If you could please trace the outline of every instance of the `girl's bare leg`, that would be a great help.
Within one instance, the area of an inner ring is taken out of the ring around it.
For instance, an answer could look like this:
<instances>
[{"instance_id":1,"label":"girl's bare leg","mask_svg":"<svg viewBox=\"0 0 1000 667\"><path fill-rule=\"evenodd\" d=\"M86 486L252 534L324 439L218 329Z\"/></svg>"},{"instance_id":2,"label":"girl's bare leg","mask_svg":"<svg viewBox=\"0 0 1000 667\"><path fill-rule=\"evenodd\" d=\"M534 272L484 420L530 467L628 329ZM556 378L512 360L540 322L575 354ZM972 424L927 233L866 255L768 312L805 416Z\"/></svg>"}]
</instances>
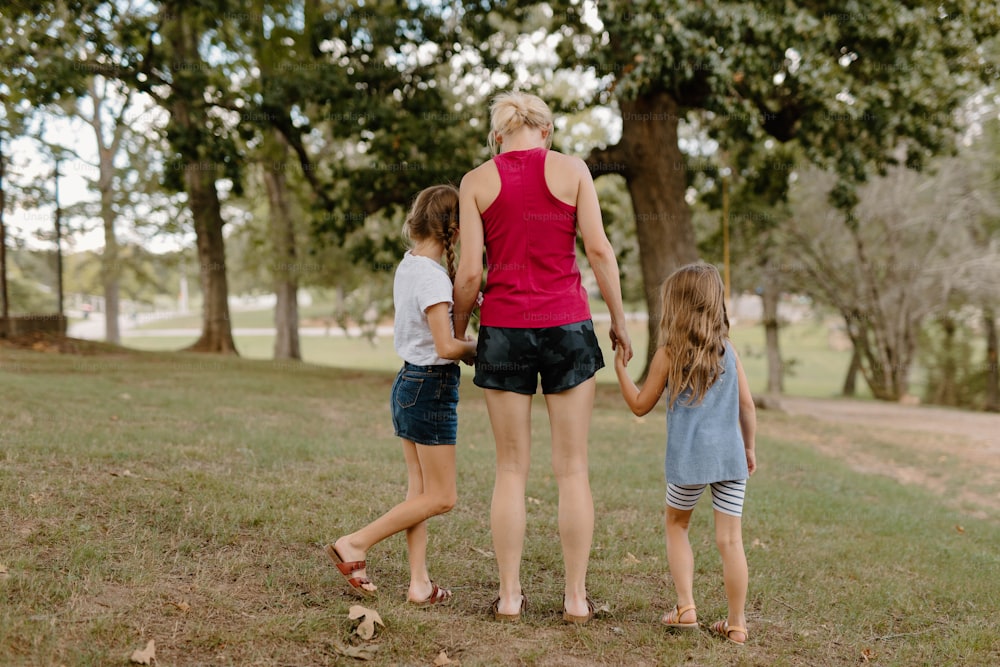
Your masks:
<instances>
[{"instance_id":1,"label":"girl's bare leg","mask_svg":"<svg viewBox=\"0 0 1000 667\"><path fill-rule=\"evenodd\" d=\"M723 576L728 604L728 615L727 620L730 627L746 627L745 609L748 585L748 567L742 539L741 518L720 512L715 510L716 542L721 556L723 567ZM731 637L737 641L746 641L746 634L737 632Z\"/></svg>"},{"instance_id":2,"label":"girl's bare leg","mask_svg":"<svg viewBox=\"0 0 1000 667\"><path fill-rule=\"evenodd\" d=\"M408 489L406 499L366 526L353 533L340 537L333 545L345 561L365 560L368 549L389 536L406 530L411 572L411 595L416 581L418 592L431 592L426 569L426 518L448 512L455 504L457 496L455 476L455 447L451 445L423 446L402 438L402 445L408 473ZM362 570L356 574L363 577L367 574ZM426 590L422 584L427 581Z\"/></svg>"},{"instance_id":3,"label":"girl's bare leg","mask_svg":"<svg viewBox=\"0 0 1000 667\"><path fill-rule=\"evenodd\" d=\"M669 568L675 589L677 607L681 608L695 604L693 594L694 559L689 537L689 526L693 510L680 510L667 505L665 518L667 555ZM678 622L693 622L695 614L688 610Z\"/></svg>"}]
</instances>

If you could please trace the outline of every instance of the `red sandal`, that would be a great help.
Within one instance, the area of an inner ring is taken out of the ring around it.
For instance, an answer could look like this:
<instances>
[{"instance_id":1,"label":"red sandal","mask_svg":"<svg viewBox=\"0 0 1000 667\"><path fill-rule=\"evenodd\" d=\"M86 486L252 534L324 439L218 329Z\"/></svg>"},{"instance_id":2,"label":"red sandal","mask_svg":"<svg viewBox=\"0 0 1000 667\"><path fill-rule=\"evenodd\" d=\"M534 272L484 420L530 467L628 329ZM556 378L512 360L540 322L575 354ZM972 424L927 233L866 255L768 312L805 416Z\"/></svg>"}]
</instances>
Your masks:
<instances>
[{"instance_id":1,"label":"red sandal","mask_svg":"<svg viewBox=\"0 0 1000 667\"><path fill-rule=\"evenodd\" d=\"M354 572L361 570L366 568L366 561L357 561L345 562L337 550L334 544L327 544L324 548L325 552L334 562L353 592L364 597L372 597L377 593L375 589L364 588L365 585L375 586L367 577L352 576Z\"/></svg>"},{"instance_id":2,"label":"red sandal","mask_svg":"<svg viewBox=\"0 0 1000 667\"><path fill-rule=\"evenodd\" d=\"M432 587L431 593L426 599L419 601L407 600L412 604L419 607L425 607L430 606L448 601L452 596L451 591L440 587L432 581L431 583Z\"/></svg>"}]
</instances>

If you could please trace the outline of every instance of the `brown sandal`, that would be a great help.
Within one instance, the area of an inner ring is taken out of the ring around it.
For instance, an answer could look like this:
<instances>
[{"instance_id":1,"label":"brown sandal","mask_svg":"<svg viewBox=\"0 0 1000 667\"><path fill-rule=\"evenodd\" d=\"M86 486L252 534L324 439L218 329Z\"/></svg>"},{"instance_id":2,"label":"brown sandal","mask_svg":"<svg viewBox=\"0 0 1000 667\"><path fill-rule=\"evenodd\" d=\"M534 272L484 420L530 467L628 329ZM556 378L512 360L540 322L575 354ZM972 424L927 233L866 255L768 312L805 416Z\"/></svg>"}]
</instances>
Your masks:
<instances>
[{"instance_id":1,"label":"brown sandal","mask_svg":"<svg viewBox=\"0 0 1000 667\"><path fill-rule=\"evenodd\" d=\"M351 591L364 597L372 597L376 595L376 590L364 588L364 585L375 585L366 577L351 576L355 572L366 568L366 561L357 561L345 562L337 550L334 544L330 543L324 547L324 551L333 562L351 588Z\"/></svg>"},{"instance_id":2,"label":"brown sandal","mask_svg":"<svg viewBox=\"0 0 1000 667\"><path fill-rule=\"evenodd\" d=\"M714 622L711 626L711 631L716 634L726 638L729 641L742 647L748 639L748 634L746 628L738 626L729 626L728 620ZM742 633L744 639L740 641L732 638L732 633Z\"/></svg>"},{"instance_id":3,"label":"brown sandal","mask_svg":"<svg viewBox=\"0 0 1000 667\"><path fill-rule=\"evenodd\" d=\"M521 598L521 604L518 612L514 614L503 614L499 612L500 597L498 595L492 603L491 608L495 620L503 622L516 622L520 620L521 614L526 610L527 600L522 591Z\"/></svg>"},{"instance_id":4,"label":"brown sandal","mask_svg":"<svg viewBox=\"0 0 1000 667\"><path fill-rule=\"evenodd\" d=\"M427 598L421 601L415 601L409 600L410 604L420 607L425 607L445 602L449 600L452 596L452 592L447 589L441 588L432 581L431 583L432 587L431 593Z\"/></svg>"},{"instance_id":5,"label":"brown sandal","mask_svg":"<svg viewBox=\"0 0 1000 667\"><path fill-rule=\"evenodd\" d=\"M689 612L697 613L695 605L686 605L683 607L676 606L673 610L668 611L661 620L666 627L681 629L694 629L698 628L697 620L688 623L680 622L683 615Z\"/></svg>"},{"instance_id":6,"label":"brown sandal","mask_svg":"<svg viewBox=\"0 0 1000 667\"><path fill-rule=\"evenodd\" d=\"M569 614L565 607L565 597L564 595L563 608L563 621L570 624L585 625L591 620L592 620L596 612L596 606L593 600L588 595L586 598L588 613L581 616Z\"/></svg>"}]
</instances>

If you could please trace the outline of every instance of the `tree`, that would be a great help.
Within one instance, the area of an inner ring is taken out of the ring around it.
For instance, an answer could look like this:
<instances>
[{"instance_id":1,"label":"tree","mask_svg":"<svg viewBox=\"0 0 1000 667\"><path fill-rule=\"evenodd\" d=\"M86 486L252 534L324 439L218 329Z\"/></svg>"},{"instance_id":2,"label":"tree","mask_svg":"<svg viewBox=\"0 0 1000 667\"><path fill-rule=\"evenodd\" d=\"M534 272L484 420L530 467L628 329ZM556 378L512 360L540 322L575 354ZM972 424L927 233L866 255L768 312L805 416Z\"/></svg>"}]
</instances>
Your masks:
<instances>
[{"instance_id":1,"label":"tree","mask_svg":"<svg viewBox=\"0 0 1000 667\"><path fill-rule=\"evenodd\" d=\"M623 134L617 144L593 152L587 160L594 174L619 173L627 179L635 211L651 333L648 358L652 358L657 307L656 286L678 265L698 258L689 206L684 197L688 172L677 140L679 126L693 116L706 123L723 148L770 138L799 145L808 160L835 169L841 180L831 193L839 207L848 212L855 201L854 185L897 161L894 152L900 144L906 147L905 163L916 167L947 146L955 109L972 88L998 75L976 51L980 42L1000 30L1000 11L995 4L964 0L935 5L878 0L862 7L829 1L800 5L785 3L645 1L596 3L599 25L594 25L585 5L567 1L551 3L562 40L560 53L567 67L578 66L603 76L606 85L595 101L619 106Z\"/></svg>"},{"instance_id":2,"label":"tree","mask_svg":"<svg viewBox=\"0 0 1000 667\"><path fill-rule=\"evenodd\" d=\"M923 322L930 315L947 312L957 290L969 283L968 273L989 262L982 248L975 243L968 222L977 218L978 202L961 173L961 161L953 158L936 162L933 171L925 175L902 167L893 167L858 190L859 201L854 214L846 220L829 201L830 193L836 186L834 176L815 171L803 171L791 192L792 218L782 230L788 252L795 252L799 259L794 268L802 277L797 284L814 298L835 308L842 316L860 362L860 370L876 399L898 400L909 391L909 376Z\"/></svg>"}]
</instances>

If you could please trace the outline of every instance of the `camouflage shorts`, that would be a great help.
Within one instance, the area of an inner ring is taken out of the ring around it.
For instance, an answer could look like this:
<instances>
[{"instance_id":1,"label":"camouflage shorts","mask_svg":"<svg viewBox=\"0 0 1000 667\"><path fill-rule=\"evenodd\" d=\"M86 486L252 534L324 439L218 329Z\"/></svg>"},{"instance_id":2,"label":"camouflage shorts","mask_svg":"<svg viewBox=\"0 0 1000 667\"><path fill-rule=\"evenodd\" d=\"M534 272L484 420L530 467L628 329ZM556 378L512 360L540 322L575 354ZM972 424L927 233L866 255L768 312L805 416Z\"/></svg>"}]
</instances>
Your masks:
<instances>
[{"instance_id":1,"label":"camouflage shorts","mask_svg":"<svg viewBox=\"0 0 1000 667\"><path fill-rule=\"evenodd\" d=\"M540 375L543 394L558 393L576 386L592 377L605 365L591 319L567 325L541 328L482 327L479 332L474 382L478 387L528 394L536 393Z\"/></svg>"}]
</instances>

